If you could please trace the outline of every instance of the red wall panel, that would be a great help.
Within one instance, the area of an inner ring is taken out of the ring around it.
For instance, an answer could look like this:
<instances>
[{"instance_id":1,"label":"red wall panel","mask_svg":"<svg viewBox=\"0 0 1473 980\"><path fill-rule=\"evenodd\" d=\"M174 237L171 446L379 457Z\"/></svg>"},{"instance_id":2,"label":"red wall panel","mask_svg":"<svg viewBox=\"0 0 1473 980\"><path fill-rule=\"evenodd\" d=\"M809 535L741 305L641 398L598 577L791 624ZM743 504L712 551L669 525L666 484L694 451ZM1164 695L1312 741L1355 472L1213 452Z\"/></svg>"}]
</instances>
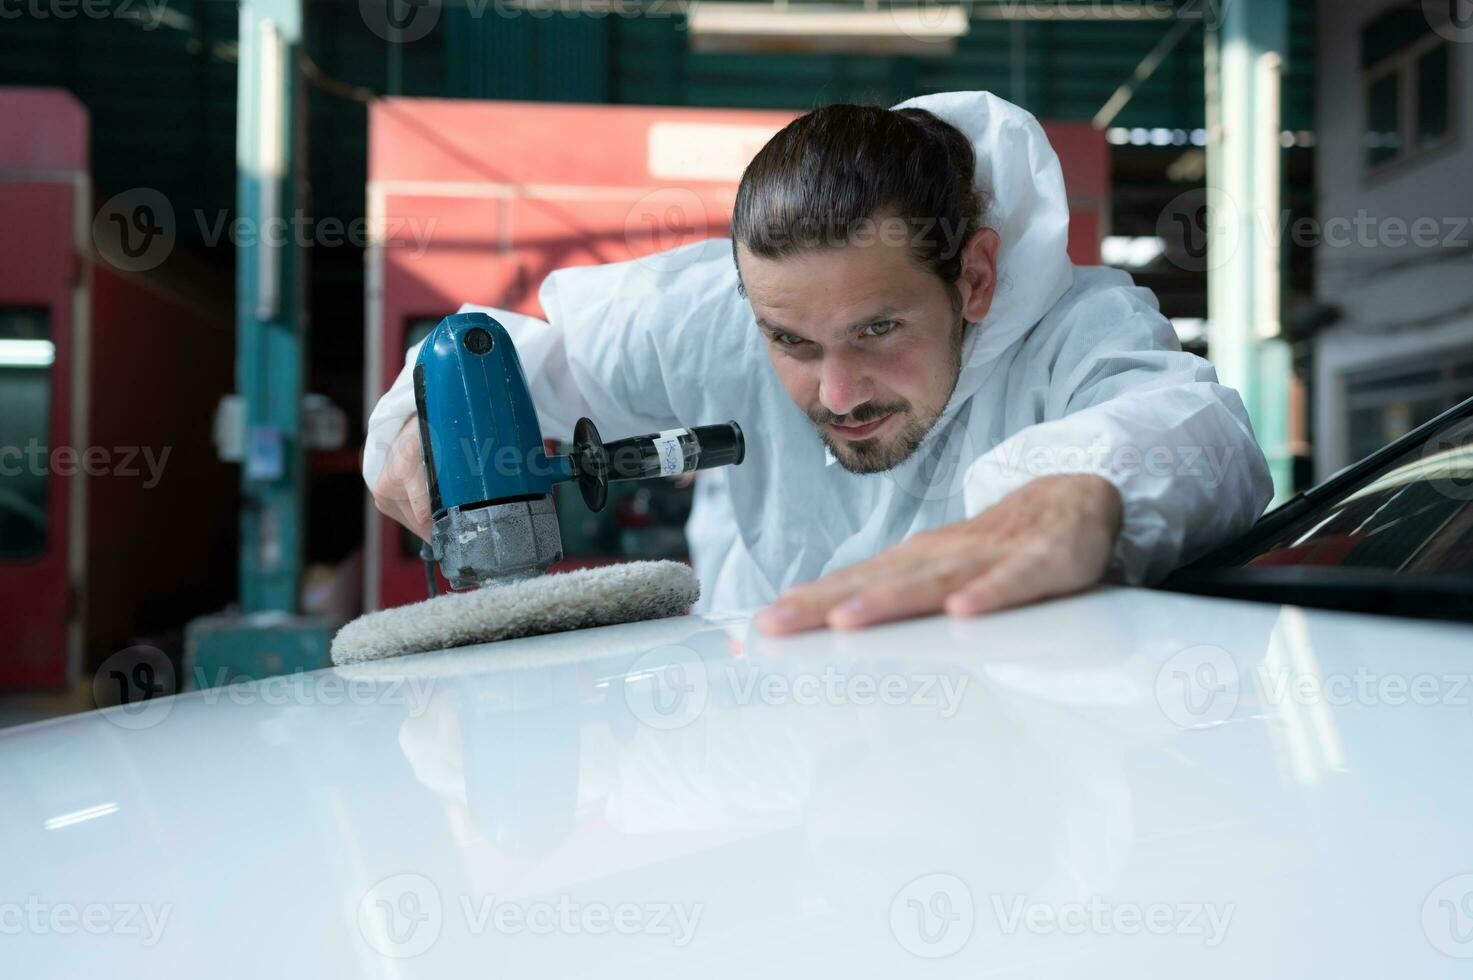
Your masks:
<instances>
[{"instance_id":1,"label":"red wall panel","mask_svg":"<svg viewBox=\"0 0 1473 980\"><path fill-rule=\"evenodd\" d=\"M0 688L57 687L68 680L67 631L74 600L68 553L73 515L71 462L55 451L74 451L72 400L75 296L82 272L74 238L74 218L79 198L84 197L87 147L87 117L81 106L66 93L37 89L0 89L0 119L5 120L6 137L0 141L0 251L0 305L44 309L55 353L50 372L49 419L41 454L15 457L14 450L27 451L29 446L5 446L7 466L40 467L46 482L46 534L43 552L31 558L0 561L0 653Z\"/></svg>"}]
</instances>

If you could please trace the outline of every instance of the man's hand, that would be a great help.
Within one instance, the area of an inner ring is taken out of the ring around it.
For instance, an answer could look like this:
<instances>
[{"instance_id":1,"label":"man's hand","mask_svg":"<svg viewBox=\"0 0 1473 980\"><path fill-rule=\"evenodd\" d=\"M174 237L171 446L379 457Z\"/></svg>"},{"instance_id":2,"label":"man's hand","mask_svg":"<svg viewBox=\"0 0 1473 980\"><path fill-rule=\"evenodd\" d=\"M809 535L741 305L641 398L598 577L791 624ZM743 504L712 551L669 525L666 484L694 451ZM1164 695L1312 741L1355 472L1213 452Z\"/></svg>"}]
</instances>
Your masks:
<instances>
[{"instance_id":1,"label":"man's hand","mask_svg":"<svg viewBox=\"0 0 1473 980\"><path fill-rule=\"evenodd\" d=\"M1118 491L1105 479L1092 475L1063 475L1038 478L1003 498L998 504L973 518L913 536L869 560L838 571L819 580L789 589L754 619L759 629L768 634L790 633L823 626L845 629L938 612L967 617L1087 589L1098 582L1106 570L1121 526L1122 506Z\"/></svg>"},{"instance_id":2,"label":"man's hand","mask_svg":"<svg viewBox=\"0 0 1473 980\"><path fill-rule=\"evenodd\" d=\"M421 440L417 416L411 416L395 438L389 450L384 468L372 490L372 497L378 510L406 527L428 542L432 529L430 501L421 448Z\"/></svg>"}]
</instances>

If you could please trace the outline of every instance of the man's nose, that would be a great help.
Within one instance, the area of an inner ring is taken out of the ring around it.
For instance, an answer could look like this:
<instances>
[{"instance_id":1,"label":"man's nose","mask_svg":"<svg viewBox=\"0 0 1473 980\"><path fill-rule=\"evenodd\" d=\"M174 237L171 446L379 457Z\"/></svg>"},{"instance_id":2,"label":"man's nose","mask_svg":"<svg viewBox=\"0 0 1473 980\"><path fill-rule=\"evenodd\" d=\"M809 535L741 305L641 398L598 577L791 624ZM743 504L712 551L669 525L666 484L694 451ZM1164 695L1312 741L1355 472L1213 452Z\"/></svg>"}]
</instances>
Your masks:
<instances>
[{"instance_id":1,"label":"man's nose","mask_svg":"<svg viewBox=\"0 0 1473 980\"><path fill-rule=\"evenodd\" d=\"M870 385L863 371L854 358L840 354L826 356L820 367L819 399L825 408L834 415L845 416L859 405L869 400L871 396Z\"/></svg>"}]
</instances>

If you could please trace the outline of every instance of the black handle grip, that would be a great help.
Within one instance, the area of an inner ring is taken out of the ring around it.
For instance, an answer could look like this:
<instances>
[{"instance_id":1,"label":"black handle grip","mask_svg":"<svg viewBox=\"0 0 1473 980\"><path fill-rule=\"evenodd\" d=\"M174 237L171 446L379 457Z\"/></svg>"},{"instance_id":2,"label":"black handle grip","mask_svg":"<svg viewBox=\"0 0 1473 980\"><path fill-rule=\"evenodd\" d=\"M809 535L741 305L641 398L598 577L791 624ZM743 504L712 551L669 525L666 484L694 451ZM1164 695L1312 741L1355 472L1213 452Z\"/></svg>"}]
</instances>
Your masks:
<instances>
[{"instance_id":1,"label":"black handle grip","mask_svg":"<svg viewBox=\"0 0 1473 980\"><path fill-rule=\"evenodd\" d=\"M663 476L671 476L719 466L739 464L744 459L745 447L743 433L735 421L727 423L641 435L606 443L603 447L608 461L607 475L610 480L648 479Z\"/></svg>"},{"instance_id":2,"label":"black handle grip","mask_svg":"<svg viewBox=\"0 0 1473 980\"><path fill-rule=\"evenodd\" d=\"M699 443L700 451L696 469L705 469L728 465L738 465L743 462L745 454L745 444L743 432L737 422L733 420L727 423L697 427L691 430Z\"/></svg>"},{"instance_id":3,"label":"black handle grip","mask_svg":"<svg viewBox=\"0 0 1473 980\"><path fill-rule=\"evenodd\" d=\"M576 477L588 507L597 512L605 503L608 482L674 476L697 470L742 463L745 455L744 435L736 422L654 433L603 443L592 421L584 418L575 426L573 456Z\"/></svg>"}]
</instances>

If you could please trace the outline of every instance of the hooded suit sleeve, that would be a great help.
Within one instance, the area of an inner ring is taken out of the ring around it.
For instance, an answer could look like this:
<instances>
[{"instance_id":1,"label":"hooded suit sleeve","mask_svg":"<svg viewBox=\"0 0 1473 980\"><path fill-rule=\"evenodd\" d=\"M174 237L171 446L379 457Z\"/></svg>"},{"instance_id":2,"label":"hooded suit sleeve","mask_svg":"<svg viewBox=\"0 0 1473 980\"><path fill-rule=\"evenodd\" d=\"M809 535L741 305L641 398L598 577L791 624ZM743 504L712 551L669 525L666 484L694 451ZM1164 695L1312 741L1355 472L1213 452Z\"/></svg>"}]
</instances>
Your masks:
<instances>
[{"instance_id":1,"label":"hooded suit sleeve","mask_svg":"<svg viewBox=\"0 0 1473 980\"><path fill-rule=\"evenodd\" d=\"M963 478L967 517L974 516L1033 479L1053 474L1092 473L1109 480L1121 494L1124 518L1109 577L1147 585L1251 526L1272 498L1271 476L1239 394L1219 383L1212 364L1182 350L1169 322L1161 316L1149 291L1132 286L1125 275L1093 270L1028 337L1011 373L1008 387L1031 407L1032 420L975 461Z\"/></svg>"}]
</instances>

